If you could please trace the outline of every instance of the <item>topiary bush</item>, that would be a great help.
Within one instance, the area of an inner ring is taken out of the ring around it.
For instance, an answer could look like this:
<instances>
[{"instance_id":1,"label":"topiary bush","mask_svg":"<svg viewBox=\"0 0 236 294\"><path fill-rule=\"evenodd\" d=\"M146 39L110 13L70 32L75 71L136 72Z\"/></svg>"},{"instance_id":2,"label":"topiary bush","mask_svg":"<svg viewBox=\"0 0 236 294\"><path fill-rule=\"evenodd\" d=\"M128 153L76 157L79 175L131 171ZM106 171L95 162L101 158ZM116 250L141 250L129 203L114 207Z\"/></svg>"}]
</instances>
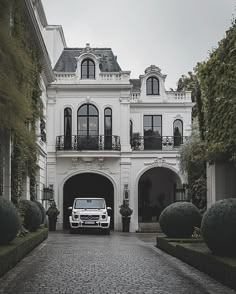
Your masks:
<instances>
[{"instance_id":1,"label":"topiary bush","mask_svg":"<svg viewBox=\"0 0 236 294\"><path fill-rule=\"evenodd\" d=\"M162 230L168 237L179 238L183 238L190 237L194 231L194 227L200 227L201 223L201 215L199 211L196 206L191 203L187 202L177 202L170 205L163 210L160 216L159 220L160 226Z\"/></svg>"},{"instance_id":2,"label":"topiary bush","mask_svg":"<svg viewBox=\"0 0 236 294\"><path fill-rule=\"evenodd\" d=\"M40 225L42 222L42 217L41 212L38 206L34 201L26 200L22 200L21 203L24 216L23 224L25 228L32 232L36 231L40 226Z\"/></svg>"},{"instance_id":3,"label":"topiary bush","mask_svg":"<svg viewBox=\"0 0 236 294\"><path fill-rule=\"evenodd\" d=\"M7 200L2 197L0 197L0 244L6 244L13 240L16 236L19 230L20 226L20 218L17 210L11 201Z\"/></svg>"},{"instance_id":4,"label":"topiary bush","mask_svg":"<svg viewBox=\"0 0 236 294\"><path fill-rule=\"evenodd\" d=\"M45 223L46 215L46 211L42 204L38 201L35 200L32 202L36 203L41 212L42 219L41 224L44 224Z\"/></svg>"},{"instance_id":5,"label":"topiary bush","mask_svg":"<svg viewBox=\"0 0 236 294\"><path fill-rule=\"evenodd\" d=\"M203 217L201 228L201 232L204 239L207 245L212 252L217 255L228 256L236 256L236 198L231 198L218 201L209 208L206 212Z\"/></svg>"}]
</instances>

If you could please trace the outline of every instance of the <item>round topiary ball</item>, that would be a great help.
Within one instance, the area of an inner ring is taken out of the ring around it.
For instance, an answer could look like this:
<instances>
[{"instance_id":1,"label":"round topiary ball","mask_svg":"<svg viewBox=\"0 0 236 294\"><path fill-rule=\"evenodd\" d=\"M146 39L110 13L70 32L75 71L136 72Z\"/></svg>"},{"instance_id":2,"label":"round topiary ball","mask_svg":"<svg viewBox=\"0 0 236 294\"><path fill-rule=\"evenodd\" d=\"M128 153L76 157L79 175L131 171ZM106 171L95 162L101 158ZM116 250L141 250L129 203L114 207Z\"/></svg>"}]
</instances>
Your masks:
<instances>
[{"instance_id":1,"label":"round topiary ball","mask_svg":"<svg viewBox=\"0 0 236 294\"><path fill-rule=\"evenodd\" d=\"M20 227L20 218L18 212L16 208L11 201L7 200L2 197L0 197L0 244L6 244L13 240L16 236Z\"/></svg>"},{"instance_id":2,"label":"round topiary ball","mask_svg":"<svg viewBox=\"0 0 236 294\"><path fill-rule=\"evenodd\" d=\"M209 208L205 213L203 217L201 228L201 232L204 239L207 245L211 251L215 254L225 256L236 256L236 198L231 198L218 201Z\"/></svg>"},{"instance_id":3,"label":"round topiary ball","mask_svg":"<svg viewBox=\"0 0 236 294\"><path fill-rule=\"evenodd\" d=\"M163 210L160 216L159 220L160 226L162 230L168 237L177 238L183 238L190 237L194 231L194 227L200 227L201 221L201 215L199 211L196 206L191 203L187 202L177 202L170 205Z\"/></svg>"},{"instance_id":4,"label":"round topiary ball","mask_svg":"<svg viewBox=\"0 0 236 294\"><path fill-rule=\"evenodd\" d=\"M36 200L32 201L37 204L36 205L39 207L39 208L41 212L42 219L41 224L44 224L46 217L46 211L42 204L38 201Z\"/></svg>"},{"instance_id":5,"label":"round topiary ball","mask_svg":"<svg viewBox=\"0 0 236 294\"><path fill-rule=\"evenodd\" d=\"M21 202L24 215L24 224L25 228L32 232L36 231L39 227L42 222L42 217L41 212L38 206L34 201L26 200L22 200Z\"/></svg>"}]
</instances>

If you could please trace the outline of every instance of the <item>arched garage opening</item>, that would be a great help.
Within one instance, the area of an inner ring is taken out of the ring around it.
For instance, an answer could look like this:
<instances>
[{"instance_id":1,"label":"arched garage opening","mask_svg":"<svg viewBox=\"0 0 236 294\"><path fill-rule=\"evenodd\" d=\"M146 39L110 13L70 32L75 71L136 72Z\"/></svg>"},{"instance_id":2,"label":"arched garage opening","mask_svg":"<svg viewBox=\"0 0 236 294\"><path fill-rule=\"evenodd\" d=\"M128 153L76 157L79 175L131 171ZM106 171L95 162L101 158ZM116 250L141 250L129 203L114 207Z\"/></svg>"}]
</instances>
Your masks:
<instances>
[{"instance_id":1,"label":"arched garage opening","mask_svg":"<svg viewBox=\"0 0 236 294\"><path fill-rule=\"evenodd\" d=\"M74 198L85 198L89 197L98 198L105 198L107 206L113 208L110 214L111 218L111 229L115 228L114 227L114 188L112 182L106 177L99 174L91 173L83 173L74 176L68 179L64 185L63 196L63 225L64 229L69 229L69 219L70 211L68 211L68 207L73 205Z\"/></svg>"},{"instance_id":2,"label":"arched garage opening","mask_svg":"<svg viewBox=\"0 0 236 294\"><path fill-rule=\"evenodd\" d=\"M138 188L138 207L139 223L147 223L158 222L160 215L164 208L174 202L176 197L176 187L181 186L181 181L179 176L173 171L167 168L163 167L154 167L145 172L139 179Z\"/></svg>"}]
</instances>

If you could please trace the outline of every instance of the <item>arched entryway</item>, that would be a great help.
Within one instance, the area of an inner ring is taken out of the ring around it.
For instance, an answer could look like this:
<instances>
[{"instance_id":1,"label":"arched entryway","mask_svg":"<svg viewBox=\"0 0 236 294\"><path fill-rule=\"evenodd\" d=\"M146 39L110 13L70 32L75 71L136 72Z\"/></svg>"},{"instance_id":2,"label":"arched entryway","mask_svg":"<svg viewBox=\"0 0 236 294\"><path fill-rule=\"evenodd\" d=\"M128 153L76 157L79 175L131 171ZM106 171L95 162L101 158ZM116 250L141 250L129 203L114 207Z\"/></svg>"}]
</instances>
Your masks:
<instances>
[{"instance_id":1,"label":"arched entryway","mask_svg":"<svg viewBox=\"0 0 236 294\"><path fill-rule=\"evenodd\" d=\"M111 229L115 228L114 227L114 188L112 182L106 177L99 174L93 173L81 173L83 174L78 174L70 178L65 182L63 192L63 225L64 229L69 229L69 216L70 212L69 212L67 207L72 206L74 198L84 198L88 197L99 198L105 198L107 206L112 208L111 215L110 213L111 219Z\"/></svg>"},{"instance_id":2,"label":"arched entryway","mask_svg":"<svg viewBox=\"0 0 236 294\"><path fill-rule=\"evenodd\" d=\"M163 167L153 167L145 172L140 178L138 184L138 207L139 223L149 223L158 222L160 214L164 208L175 201L176 187L181 186L181 180L179 176L173 171L167 168Z\"/></svg>"}]
</instances>

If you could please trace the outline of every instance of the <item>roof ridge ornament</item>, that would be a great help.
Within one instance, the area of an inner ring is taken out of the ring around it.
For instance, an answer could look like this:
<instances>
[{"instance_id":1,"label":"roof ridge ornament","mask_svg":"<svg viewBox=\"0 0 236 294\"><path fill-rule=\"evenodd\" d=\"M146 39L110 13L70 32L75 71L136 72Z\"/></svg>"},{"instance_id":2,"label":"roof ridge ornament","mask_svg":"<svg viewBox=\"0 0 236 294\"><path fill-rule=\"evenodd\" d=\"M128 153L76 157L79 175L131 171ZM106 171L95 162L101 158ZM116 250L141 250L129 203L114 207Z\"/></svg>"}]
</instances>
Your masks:
<instances>
[{"instance_id":1,"label":"roof ridge ornament","mask_svg":"<svg viewBox=\"0 0 236 294\"><path fill-rule=\"evenodd\" d=\"M82 49L81 54L86 53L93 53L95 56L95 51L90 47L90 43L86 43L86 47Z\"/></svg>"},{"instance_id":2,"label":"roof ridge ornament","mask_svg":"<svg viewBox=\"0 0 236 294\"><path fill-rule=\"evenodd\" d=\"M147 73L155 71L156 72L161 73L161 69L158 67L154 65L150 65L149 67L145 69L145 74L147 74Z\"/></svg>"}]
</instances>

